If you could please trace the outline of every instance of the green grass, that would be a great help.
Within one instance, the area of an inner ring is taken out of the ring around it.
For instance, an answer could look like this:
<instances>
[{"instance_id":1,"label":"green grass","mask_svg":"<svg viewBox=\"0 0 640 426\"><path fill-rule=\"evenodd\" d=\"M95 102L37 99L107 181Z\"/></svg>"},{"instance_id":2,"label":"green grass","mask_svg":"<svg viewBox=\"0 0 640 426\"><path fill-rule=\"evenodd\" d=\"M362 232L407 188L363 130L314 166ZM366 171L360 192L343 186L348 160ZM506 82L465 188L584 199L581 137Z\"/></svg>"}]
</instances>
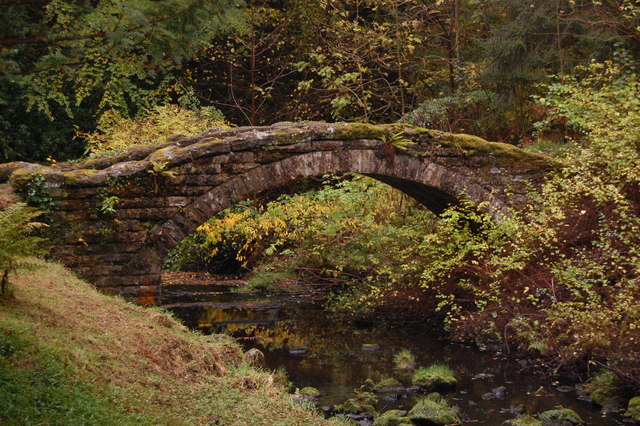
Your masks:
<instances>
[{"instance_id":1,"label":"green grass","mask_svg":"<svg viewBox=\"0 0 640 426\"><path fill-rule=\"evenodd\" d=\"M288 425L327 424L318 414L294 402L293 396L286 392L286 378L279 373L257 369L242 363L242 351L232 338L203 336L189 331L169 315L156 308L144 308L100 293L59 265L37 261L40 269L18 273L11 283L14 297L0 302L0 424L205 424L216 422L227 425Z\"/></svg>"},{"instance_id":2,"label":"green grass","mask_svg":"<svg viewBox=\"0 0 640 426\"><path fill-rule=\"evenodd\" d=\"M109 424L152 423L146 416L133 413L126 413L124 409L105 398L98 397L99 390L87 383L76 380L77 370L63 362L63 356L54 349L36 346L27 338L28 334L26 330L12 323L3 323L0 332L0 408L0 423L7 424L96 424L105 425Z\"/></svg>"},{"instance_id":3,"label":"green grass","mask_svg":"<svg viewBox=\"0 0 640 426\"><path fill-rule=\"evenodd\" d=\"M395 367L399 369L411 369L415 367L416 363L415 358L411 351L407 349L403 349L394 355L393 359Z\"/></svg>"}]
</instances>

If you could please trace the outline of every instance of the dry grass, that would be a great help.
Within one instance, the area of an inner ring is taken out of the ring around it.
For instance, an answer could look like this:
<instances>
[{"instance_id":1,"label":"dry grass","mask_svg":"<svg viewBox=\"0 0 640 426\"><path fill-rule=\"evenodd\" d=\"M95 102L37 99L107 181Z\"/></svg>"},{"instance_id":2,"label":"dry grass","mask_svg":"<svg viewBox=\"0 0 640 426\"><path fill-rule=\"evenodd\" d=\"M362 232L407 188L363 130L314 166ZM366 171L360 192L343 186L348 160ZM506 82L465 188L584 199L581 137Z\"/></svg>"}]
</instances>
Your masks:
<instances>
[{"instance_id":1,"label":"dry grass","mask_svg":"<svg viewBox=\"0 0 640 426\"><path fill-rule=\"evenodd\" d=\"M115 401L128 411L141 413L160 424L205 424L217 421L225 424L323 424L323 420L307 409L294 403L284 390L275 374L257 370L241 364L241 349L233 340L224 336L203 336L189 331L171 317L157 309L135 306L120 299L102 295L60 265L42 262L42 269L23 272L12 279L13 298L0 304L0 323L7 321L24 326L30 331L33 341L55 348L74 367L82 381L93 384L105 398Z\"/></svg>"}]
</instances>

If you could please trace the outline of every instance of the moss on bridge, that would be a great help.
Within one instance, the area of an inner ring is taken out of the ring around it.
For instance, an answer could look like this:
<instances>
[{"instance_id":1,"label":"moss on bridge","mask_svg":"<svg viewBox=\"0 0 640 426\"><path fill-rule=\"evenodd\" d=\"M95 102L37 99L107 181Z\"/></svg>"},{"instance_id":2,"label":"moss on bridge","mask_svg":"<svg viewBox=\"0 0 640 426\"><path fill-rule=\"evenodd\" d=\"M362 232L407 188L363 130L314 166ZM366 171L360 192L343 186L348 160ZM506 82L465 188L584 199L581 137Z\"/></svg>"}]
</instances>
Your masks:
<instances>
[{"instance_id":1,"label":"moss on bridge","mask_svg":"<svg viewBox=\"0 0 640 426\"><path fill-rule=\"evenodd\" d=\"M157 145L137 145L111 157L94 158L74 163L62 163L50 166L19 162L0 165L0 182L10 180L13 187L20 192L36 174L43 174L49 185L90 186L100 185L110 177L142 175L159 163L165 163L167 169L201 156L210 155L218 151L251 150L266 146L290 145L329 140L341 141L372 140L388 141L399 136L417 143L405 153L409 155L420 155L434 148L450 149L454 155L472 157L478 155L489 155L494 157L498 166L536 168L548 170L563 166L560 162L542 154L527 152L510 144L490 142L476 136L441 132L398 123L377 125L364 123L339 123L331 124L315 122L302 123L284 123L262 128L240 128L228 130L208 131L196 136L177 136ZM110 173L101 173L109 168ZM228 144L220 147L223 141Z\"/></svg>"}]
</instances>

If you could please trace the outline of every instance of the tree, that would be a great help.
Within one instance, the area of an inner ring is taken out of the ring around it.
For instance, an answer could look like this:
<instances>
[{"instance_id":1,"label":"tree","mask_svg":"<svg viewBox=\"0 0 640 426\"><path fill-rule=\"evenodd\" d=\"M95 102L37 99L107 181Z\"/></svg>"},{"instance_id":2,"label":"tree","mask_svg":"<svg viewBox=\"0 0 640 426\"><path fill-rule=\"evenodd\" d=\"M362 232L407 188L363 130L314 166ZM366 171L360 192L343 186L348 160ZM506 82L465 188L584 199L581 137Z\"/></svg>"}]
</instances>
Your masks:
<instances>
[{"instance_id":1,"label":"tree","mask_svg":"<svg viewBox=\"0 0 640 426\"><path fill-rule=\"evenodd\" d=\"M197 58L186 66L181 78L184 85L192 87L204 103L213 105L224 111L226 116L234 122L252 125L266 124L287 118L287 108L291 94L295 90L297 78L292 64L299 60L297 55L308 45L300 33L303 20L298 19L299 1L249 0L245 9L246 25L236 28L231 32L218 35L207 49L203 50Z\"/></svg>"},{"instance_id":2,"label":"tree","mask_svg":"<svg viewBox=\"0 0 640 426\"><path fill-rule=\"evenodd\" d=\"M125 116L134 115L139 108L151 106L160 100L187 94L189 90L178 86L172 74L182 62L191 57L219 31L241 22L237 2L229 0L94 0L8 0L0 3L0 104L4 107L0 119L0 133L5 159L21 158L40 159L59 150L65 155L77 154L78 149L65 151L62 147L69 144L75 129L90 130L100 113L113 109ZM25 128L25 123L36 129Z\"/></svg>"}]
</instances>

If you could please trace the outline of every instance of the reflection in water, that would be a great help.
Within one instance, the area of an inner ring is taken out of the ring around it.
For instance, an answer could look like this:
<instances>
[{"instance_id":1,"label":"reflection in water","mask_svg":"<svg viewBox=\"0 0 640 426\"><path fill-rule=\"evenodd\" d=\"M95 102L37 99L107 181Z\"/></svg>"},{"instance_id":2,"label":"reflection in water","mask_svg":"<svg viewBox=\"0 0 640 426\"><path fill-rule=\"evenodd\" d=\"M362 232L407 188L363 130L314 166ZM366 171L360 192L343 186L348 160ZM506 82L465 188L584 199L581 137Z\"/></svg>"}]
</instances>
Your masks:
<instances>
[{"instance_id":1,"label":"reflection in water","mask_svg":"<svg viewBox=\"0 0 640 426\"><path fill-rule=\"evenodd\" d=\"M196 294L190 293L186 287L172 286L162 291L166 306L188 325L205 333L226 333L238 338L246 348L256 347L265 353L267 366L273 369L284 367L296 387L314 386L324 392L319 404L329 406L342 403L369 378L377 382L384 377L394 377L410 387L410 373L394 370L393 355L404 348L411 350L420 366L425 366L435 362L445 363L455 370L459 380L458 389L447 396L459 408L468 421L492 425L514 417L519 410L534 414L560 405L574 409L591 425L608 425L621 423L620 418L604 417L590 403L578 400L575 391L560 392L546 381L533 376L520 374L517 361L496 360L491 354L479 352L474 348L439 340L423 327L398 323L389 318L365 324L355 323L340 315L325 312L318 302L307 296L283 296L231 293L207 293L199 287ZM415 394L403 392L398 395L381 395L378 410L395 408L408 409L415 403ZM506 386L507 392L504 398L487 400L488 393L499 386ZM376 344L381 347L375 351L362 350L363 344ZM559 389L566 391L566 386Z\"/></svg>"}]
</instances>

